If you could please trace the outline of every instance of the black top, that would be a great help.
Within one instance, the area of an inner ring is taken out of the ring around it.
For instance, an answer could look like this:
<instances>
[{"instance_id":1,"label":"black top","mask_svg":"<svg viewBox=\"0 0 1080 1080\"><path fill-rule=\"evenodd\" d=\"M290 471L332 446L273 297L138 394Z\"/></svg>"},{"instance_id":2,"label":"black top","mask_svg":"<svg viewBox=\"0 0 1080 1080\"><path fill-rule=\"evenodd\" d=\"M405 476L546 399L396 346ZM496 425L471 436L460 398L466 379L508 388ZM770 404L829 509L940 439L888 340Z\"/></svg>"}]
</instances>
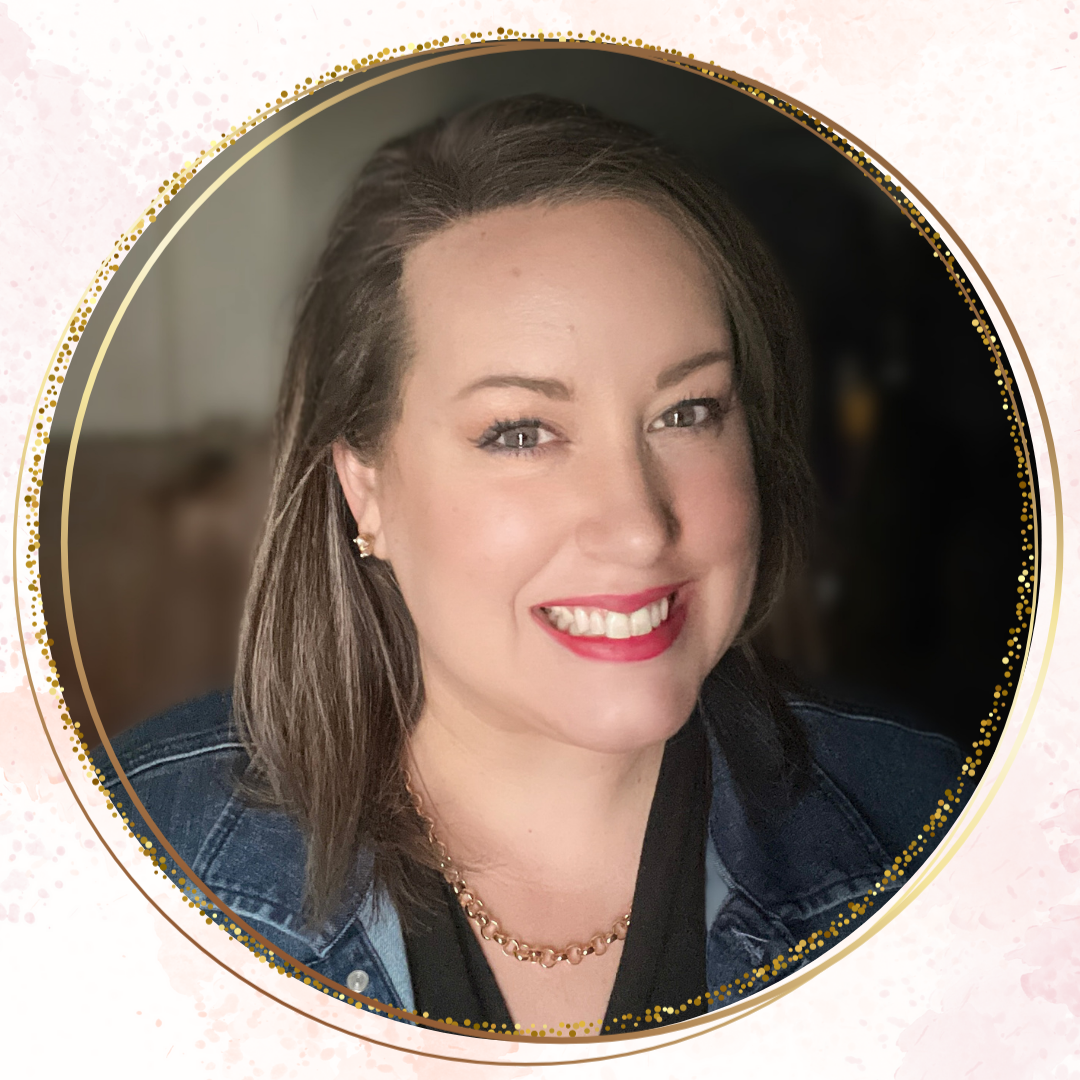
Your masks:
<instances>
[{"instance_id":1,"label":"black top","mask_svg":"<svg viewBox=\"0 0 1080 1080\"><path fill-rule=\"evenodd\" d=\"M631 921L604 1020L604 1033L634 1030L649 1011L652 1029L658 1023L653 1010L662 1011L663 1023L686 1019L706 1012L705 921L705 849L710 781L708 744L697 712L666 745L645 832L633 899ZM419 916L404 932L416 1009L422 1015L490 1030L513 1030L513 1021L473 929L448 885L443 885L445 904Z\"/></svg>"}]
</instances>

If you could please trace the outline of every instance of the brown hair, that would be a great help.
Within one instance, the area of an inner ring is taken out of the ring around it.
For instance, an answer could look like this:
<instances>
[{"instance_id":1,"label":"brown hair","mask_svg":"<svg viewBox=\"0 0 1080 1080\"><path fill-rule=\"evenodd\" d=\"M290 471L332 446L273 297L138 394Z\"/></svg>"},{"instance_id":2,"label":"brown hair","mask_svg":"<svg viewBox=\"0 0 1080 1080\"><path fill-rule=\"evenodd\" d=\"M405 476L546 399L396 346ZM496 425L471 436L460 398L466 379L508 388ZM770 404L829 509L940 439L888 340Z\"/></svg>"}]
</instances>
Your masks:
<instances>
[{"instance_id":1,"label":"brown hair","mask_svg":"<svg viewBox=\"0 0 1080 1080\"><path fill-rule=\"evenodd\" d=\"M247 793L298 818L307 839L306 895L309 916L316 924L329 916L349 891L375 882L401 910L424 892L422 867L431 865L427 842L405 792L402 761L405 742L423 707L423 689L415 628L389 565L373 558L360 561L351 540L357 534L332 462L332 445L342 439L366 462L377 463L397 415L406 356L405 315L399 289L406 254L424 239L468 216L527 202L629 198L657 210L693 242L711 273L729 317L735 347L737 390L746 409L761 499L762 533L758 580L741 640L761 624L803 552L811 486L800 438L804 393L801 341L791 303L762 245L722 192L643 131L577 104L530 95L479 106L384 146L367 162L339 213L301 306L284 376L276 422L276 464L270 501L246 603L233 701L234 720L252 758L243 786ZM742 745L735 757L757 763L740 786L746 791L788 773L801 742L776 729L756 734L761 753Z\"/></svg>"}]
</instances>

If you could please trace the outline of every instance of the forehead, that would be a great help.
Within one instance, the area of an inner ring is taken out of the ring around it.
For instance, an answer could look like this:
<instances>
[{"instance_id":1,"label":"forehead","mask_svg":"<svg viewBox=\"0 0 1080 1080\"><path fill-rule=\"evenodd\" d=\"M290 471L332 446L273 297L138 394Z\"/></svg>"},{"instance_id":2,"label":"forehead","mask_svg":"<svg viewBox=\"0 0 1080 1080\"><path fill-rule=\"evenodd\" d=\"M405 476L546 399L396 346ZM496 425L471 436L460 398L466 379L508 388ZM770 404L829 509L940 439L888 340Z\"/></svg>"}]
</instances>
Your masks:
<instances>
[{"instance_id":1,"label":"forehead","mask_svg":"<svg viewBox=\"0 0 1080 1080\"><path fill-rule=\"evenodd\" d=\"M555 205L533 204L496 210L458 222L418 245L405 259L403 289L415 360L422 363L437 356L441 376L476 376L494 364L545 368L573 366L581 376L617 350L624 365L669 363L700 350L726 345L726 321L715 285L694 245L658 211L632 201L612 199Z\"/></svg>"}]
</instances>

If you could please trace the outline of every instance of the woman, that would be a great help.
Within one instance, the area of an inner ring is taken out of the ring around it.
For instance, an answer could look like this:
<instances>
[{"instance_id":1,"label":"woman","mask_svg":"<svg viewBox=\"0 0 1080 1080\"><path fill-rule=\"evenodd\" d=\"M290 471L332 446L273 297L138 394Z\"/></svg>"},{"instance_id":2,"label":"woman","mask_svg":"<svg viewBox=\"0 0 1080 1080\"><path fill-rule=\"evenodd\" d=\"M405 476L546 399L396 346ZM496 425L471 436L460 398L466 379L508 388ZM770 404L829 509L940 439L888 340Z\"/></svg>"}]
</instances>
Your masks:
<instances>
[{"instance_id":1,"label":"woman","mask_svg":"<svg viewBox=\"0 0 1080 1080\"><path fill-rule=\"evenodd\" d=\"M572 104L533 96L482 106L382 148L366 166L337 220L300 314L281 394L275 481L247 604L234 695L187 705L116 741L115 751L144 806L205 888L276 947L338 984L403 1010L485 1029L614 1032L693 1015L725 1000L753 969L787 955L812 933L847 933L849 905L891 886L882 878L958 771L953 744L882 721L785 699L762 678L748 645L802 554L811 487L799 440L803 409L801 354L792 309L760 244L717 189L638 130Z\"/></svg>"}]
</instances>

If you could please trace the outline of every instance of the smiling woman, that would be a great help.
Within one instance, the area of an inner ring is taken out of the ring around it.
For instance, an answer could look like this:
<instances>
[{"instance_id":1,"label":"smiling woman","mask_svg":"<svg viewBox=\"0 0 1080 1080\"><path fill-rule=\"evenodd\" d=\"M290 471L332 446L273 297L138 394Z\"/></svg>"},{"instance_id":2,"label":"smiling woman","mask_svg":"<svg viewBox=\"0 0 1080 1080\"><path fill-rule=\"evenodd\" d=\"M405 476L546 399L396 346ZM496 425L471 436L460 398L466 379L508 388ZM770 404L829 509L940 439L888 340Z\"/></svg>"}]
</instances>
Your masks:
<instances>
[{"instance_id":1,"label":"smiling woman","mask_svg":"<svg viewBox=\"0 0 1080 1080\"><path fill-rule=\"evenodd\" d=\"M405 260L403 294L409 317L409 368L402 391L401 415L378 463L364 465L344 440L336 443L337 468L349 507L362 533L372 536L374 555L389 562L421 636L427 707L413 741L424 746L430 716L477 738L485 728L544 735L555 744L611 753L661 745L689 716L701 682L743 625L755 581L759 530L751 441L735 385L730 333L716 290L693 246L657 212L630 201L589 199L562 206L544 202L483 212L424 241ZM670 610L654 630L647 605L666 601ZM582 665L575 656L614 662Z\"/></svg>"},{"instance_id":2,"label":"smiling woman","mask_svg":"<svg viewBox=\"0 0 1080 1080\"><path fill-rule=\"evenodd\" d=\"M844 936L849 905L896 886L882 879L892 850L908 841L960 766L952 743L887 722L786 698L763 674L748 643L803 557L812 486L800 444L805 396L801 341L792 306L760 243L718 189L638 129L554 98L524 97L483 105L383 147L365 167L337 219L300 313L279 402L275 479L247 602L233 697L208 698L143 725L112 744L143 803L199 881L273 944L339 985L405 1011L494 1031L541 1029L615 1034L641 1022L687 1018L726 1001L751 966L802 963L800 940ZM106 784L118 782L100 754Z\"/></svg>"}]
</instances>

